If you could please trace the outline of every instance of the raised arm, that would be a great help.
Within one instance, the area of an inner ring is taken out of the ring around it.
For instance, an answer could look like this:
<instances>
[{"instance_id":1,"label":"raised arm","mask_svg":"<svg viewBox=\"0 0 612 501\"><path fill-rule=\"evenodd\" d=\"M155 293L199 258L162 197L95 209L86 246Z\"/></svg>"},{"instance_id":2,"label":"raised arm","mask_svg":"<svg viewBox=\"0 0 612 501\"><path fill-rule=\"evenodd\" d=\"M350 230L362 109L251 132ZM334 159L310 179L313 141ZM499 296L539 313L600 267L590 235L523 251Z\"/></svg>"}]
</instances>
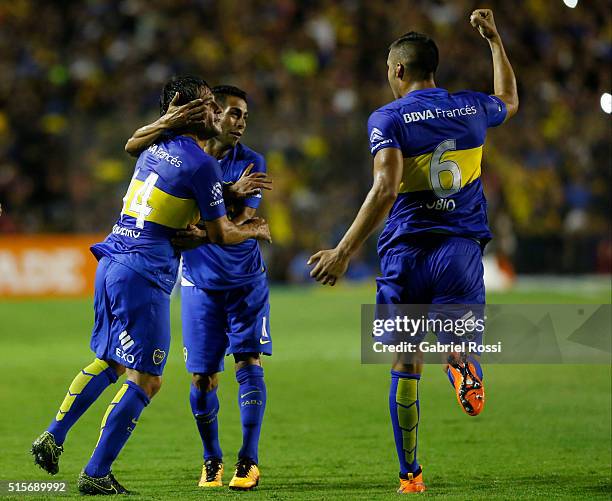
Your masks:
<instances>
[{"instance_id":1,"label":"raised arm","mask_svg":"<svg viewBox=\"0 0 612 501\"><path fill-rule=\"evenodd\" d=\"M179 98L179 93L176 93L170 104L167 112L157 120L136 130L125 146L125 151L132 156L137 156L145 149L152 144L166 131L183 127L203 119L205 111L202 99L196 99L181 106L176 105Z\"/></svg>"},{"instance_id":2,"label":"raised arm","mask_svg":"<svg viewBox=\"0 0 612 501\"><path fill-rule=\"evenodd\" d=\"M470 22L489 43L492 55L494 78L494 95L503 101L506 105L507 111L506 120L516 114L518 110L519 102L515 74L507 56L500 36L496 27L492 11L489 9L478 9L473 11L470 17Z\"/></svg>"},{"instance_id":3,"label":"raised arm","mask_svg":"<svg viewBox=\"0 0 612 501\"><path fill-rule=\"evenodd\" d=\"M318 252L309 258L308 265L315 265L310 274L316 280L333 286L337 280L346 272L350 259L377 227L381 224L396 200L403 170L403 159L401 150L394 148L385 148L378 151L374 159L373 184L354 221L336 248Z\"/></svg>"}]
</instances>

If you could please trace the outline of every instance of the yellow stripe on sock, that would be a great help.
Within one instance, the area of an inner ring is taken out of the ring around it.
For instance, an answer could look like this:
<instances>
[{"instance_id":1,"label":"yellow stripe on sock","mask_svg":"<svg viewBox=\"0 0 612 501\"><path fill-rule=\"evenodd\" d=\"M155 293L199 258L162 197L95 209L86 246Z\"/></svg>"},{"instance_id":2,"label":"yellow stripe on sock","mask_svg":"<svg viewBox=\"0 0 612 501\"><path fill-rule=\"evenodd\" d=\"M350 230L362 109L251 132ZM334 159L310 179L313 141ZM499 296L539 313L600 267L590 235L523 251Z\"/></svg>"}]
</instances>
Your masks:
<instances>
[{"instance_id":1,"label":"yellow stripe on sock","mask_svg":"<svg viewBox=\"0 0 612 501\"><path fill-rule=\"evenodd\" d=\"M396 392L396 402L402 405L408 406L415 402L417 398L417 388L418 380L412 379L401 378L398 380L398 384Z\"/></svg>"},{"instance_id":2,"label":"yellow stripe on sock","mask_svg":"<svg viewBox=\"0 0 612 501\"><path fill-rule=\"evenodd\" d=\"M109 367L108 363L103 360L96 358L93 362L84 369L85 372L97 375L99 374L107 368Z\"/></svg>"},{"instance_id":3,"label":"yellow stripe on sock","mask_svg":"<svg viewBox=\"0 0 612 501\"><path fill-rule=\"evenodd\" d=\"M401 405L397 405L397 411L399 424L402 429L402 434L403 448L407 462L412 463L415 459L417 436L417 427L419 419L418 410L416 405L418 380L412 379L402 379L398 380L398 385L396 393L396 402Z\"/></svg>"},{"instance_id":4,"label":"yellow stripe on sock","mask_svg":"<svg viewBox=\"0 0 612 501\"><path fill-rule=\"evenodd\" d=\"M123 397L129 387L129 385L125 383L124 383L119 390L111 402L111 405L119 403L120 401Z\"/></svg>"},{"instance_id":5,"label":"yellow stripe on sock","mask_svg":"<svg viewBox=\"0 0 612 501\"><path fill-rule=\"evenodd\" d=\"M102 419L99 437L95 447L97 447L101 439L108 418L111 412L117 404L122 399L128 388L128 384L123 384L107 408L105 413Z\"/></svg>"},{"instance_id":6,"label":"yellow stripe on sock","mask_svg":"<svg viewBox=\"0 0 612 501\"><path fill-rule=\"evenodd\" d=\"M66 413L69 411L76 398L83 390L93 377L98 375L108 367L108 364L102 360L96 358L93 362L82 370L73 380L56 416L56 421L61 421Z\"/></svg>"}]
</instances>

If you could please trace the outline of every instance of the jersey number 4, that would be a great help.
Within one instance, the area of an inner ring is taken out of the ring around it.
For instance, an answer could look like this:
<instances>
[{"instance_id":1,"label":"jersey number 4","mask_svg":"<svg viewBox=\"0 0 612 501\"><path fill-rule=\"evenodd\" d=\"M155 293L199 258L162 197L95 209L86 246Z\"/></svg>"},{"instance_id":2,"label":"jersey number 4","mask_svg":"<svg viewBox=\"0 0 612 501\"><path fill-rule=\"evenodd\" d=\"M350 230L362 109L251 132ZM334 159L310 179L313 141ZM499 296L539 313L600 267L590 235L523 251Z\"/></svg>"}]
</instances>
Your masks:
<instances>
[{"instance_id":1,"label":"jersey number 4","mask_svg":"<svg viewBox=\"0 0 612 501\"><path fill-rule=\"evenodd\" d=\"M131 202L128 211L137 213L136 223L136 227L140 229L144 228L145 219L153 211L153 207L149 206L148 202L159 176L157 173L151 173L142 184L137 189L135 183L138 170L134 176L124 199L124 207L130 197L131 197ZM133 189L135 191L132 196Z\"/></svg>"},{"instance_id":2,"label":"jersey number 4","mask_svg":"<svg viewBox=\"0 0 612 501\"><path fill-rule=\"evenodd\" d=\"M458 192L461 188L461 171L457 163L451 160L441 160L443 155L448 151L452 151L456 150L456 141L453 139L447 139L438 145L434 151L431 158L429 171L431 184L433 191L438 198L446 198ZM440 177L443 172L449 172L453 183L445 183L446 187L450 184L450 188L444 188Z\"/></svg>"}]
</instances>

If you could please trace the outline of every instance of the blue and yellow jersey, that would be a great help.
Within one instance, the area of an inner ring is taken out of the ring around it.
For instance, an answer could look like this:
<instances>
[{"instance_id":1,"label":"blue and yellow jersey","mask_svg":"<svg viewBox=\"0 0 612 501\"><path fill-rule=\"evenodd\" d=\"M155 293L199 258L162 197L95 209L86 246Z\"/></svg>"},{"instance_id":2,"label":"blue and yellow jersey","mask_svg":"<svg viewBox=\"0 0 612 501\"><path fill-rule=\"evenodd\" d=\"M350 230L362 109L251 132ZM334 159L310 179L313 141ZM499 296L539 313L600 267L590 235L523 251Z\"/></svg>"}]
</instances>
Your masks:
<instances>
[{"instance_id":1,"label":"blue and yellow jersey","mask_svg":"<svg viewBox=\"0 0 612 501\"><path fill-rule=\"evenodd\" d=\"M158 285L167 292L171 291L176 280L180 257L169 242L177 230L186 228L188 224L196 224L200 219L213 220L225 215L221 173L217 160L205 153L191 137L177 136L153 144L139 156L131 182L124 198L121 214L108 237L102 242L91 247L92 253L99 259L106 256L133 269Z\"/></svg>"},{"instance_id":2,"label":"blue and yellow jersey","mask_svg":"<svg viewBox=\"0 0 612 501\"><path fill-rule=\"evenodd\" d=\"M213 289L226 289L245 285L263 276L265 272L265 266L257 240L250 239L236 245L224 245L208 244L183 253L183 278L200 288ZM266 172L266 164L263 156L238 142L219 163L221 168L223 183L234 183L241 177L247 167L252 163L254 166L251 172ZM243 205L254 208L258 208L262 198L259 194L242 201Z\"/></svg>"},{"instance_id":3,"label":"blue and yellow jersey","mask_svg":"<svg viewBox=\"0 0 612 501\"><path fill-rule=\"evenodd\" d=\"M451 93L439 87L412 92L376 110L368 119L368 131L372 156L385 147L401 149L404 160L403 174L398 197L391 210L384 229L379 239L378 249L381 256L390 248L407 236L425 232L447 233L479 239L484 243L491 239L487 216L487 205L481 181L481 163L487 128L502 124L506 115L506 105L497 97L470 91Z\"/></svg>"}]
</instances>

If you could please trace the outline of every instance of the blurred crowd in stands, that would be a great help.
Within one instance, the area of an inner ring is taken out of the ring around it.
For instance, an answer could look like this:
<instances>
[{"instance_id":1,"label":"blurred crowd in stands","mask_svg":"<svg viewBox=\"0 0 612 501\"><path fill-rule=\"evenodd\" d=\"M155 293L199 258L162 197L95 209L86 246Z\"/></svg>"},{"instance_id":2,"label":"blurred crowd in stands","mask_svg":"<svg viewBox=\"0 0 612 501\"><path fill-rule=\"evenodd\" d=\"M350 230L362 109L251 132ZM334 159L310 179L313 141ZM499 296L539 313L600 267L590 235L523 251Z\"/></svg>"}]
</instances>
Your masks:
<instances>
[{"instance_id":1,"label":"blurred crowd in stands","mask_svg":"<svg viewBox=\"0 0 612 501\"><path fill-rule=\"evenodd\" d=\"M298 281L304 278L304 259L322 246L334 246L357 211L372 182L366 127L368 114L393 99L386 81L387 45L409 29L427 33L437 41L441 58L436 84L453 91L467 88L492 93L492 73L489 46L468 23L469 14L477 5L474 1L256 0L88 0L52 2L14 0L0 4L0 199L5 214L0 218L0 233L107 232L115 220L135 162L122 149L134 129L158 117L158 95L165 81L175 73L201 74L211 85L234 84L249 92L250 119L244 143L265 154L275 190L266 193L262 209L272 228L274 246L265 246L270 273L273 279ZM560 0L489 1L486 6L492 8L518 78L521 103L519 114L502 128L490 130L483 163L483 176L489 203L489 217L496 237L489 249L513 262L518 273L610 272L610 117L600 107L600 94L611 91L612 27L608 0L581 2L571 10ZM354 279L376 272L374 238L350 269Z\"/></svg>"}]
</instances>

